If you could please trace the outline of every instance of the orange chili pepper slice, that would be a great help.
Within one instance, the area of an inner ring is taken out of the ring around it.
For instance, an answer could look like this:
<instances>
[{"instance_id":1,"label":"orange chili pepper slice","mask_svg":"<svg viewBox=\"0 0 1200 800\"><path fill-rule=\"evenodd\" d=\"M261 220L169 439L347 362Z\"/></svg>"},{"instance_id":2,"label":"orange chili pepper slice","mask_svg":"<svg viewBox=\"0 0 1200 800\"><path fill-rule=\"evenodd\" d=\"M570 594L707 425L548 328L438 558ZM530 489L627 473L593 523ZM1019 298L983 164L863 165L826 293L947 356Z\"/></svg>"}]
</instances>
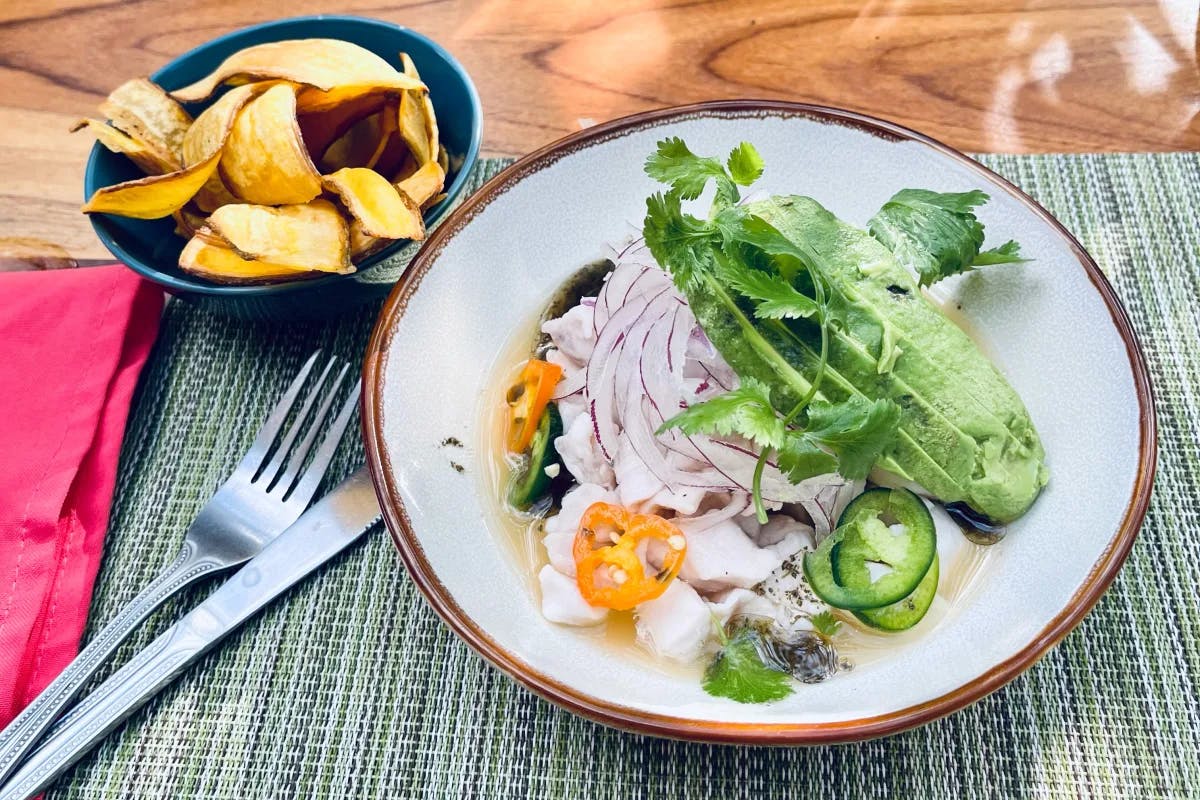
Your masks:
<instances>
[{"instance_id":1,"label":"orange chili pepper slice","mask_svg":"<svg viewBox=\"0 0 1200 800\"><path fill-rule=\"evenodd\" d=\"M617 505L599 502L589 507L583 515L573 545L573 553L577 570L577 584L583 597L590 605L618 610L629 610L641 603L661 596L678 574L686 556L686 538L677 526L657 515L635 514ZM638 547L646 541L657 541L663 544L661 567L649 575Z\"/></svg>"},{"instance_id":2,"label":"orange chili pepper slice","mask_svg":"<svg viewBox=\"0 0 1200 800\"><path fill-rule=\"evenodd\" d=\"M509 411L508 446L510 452L523 453L529 446L543 414L553 395L554 389L562 375L562 368L555 364L531 358L526 363L518 380L509 391L507 399Z\"/></svg>"}]
</instances>

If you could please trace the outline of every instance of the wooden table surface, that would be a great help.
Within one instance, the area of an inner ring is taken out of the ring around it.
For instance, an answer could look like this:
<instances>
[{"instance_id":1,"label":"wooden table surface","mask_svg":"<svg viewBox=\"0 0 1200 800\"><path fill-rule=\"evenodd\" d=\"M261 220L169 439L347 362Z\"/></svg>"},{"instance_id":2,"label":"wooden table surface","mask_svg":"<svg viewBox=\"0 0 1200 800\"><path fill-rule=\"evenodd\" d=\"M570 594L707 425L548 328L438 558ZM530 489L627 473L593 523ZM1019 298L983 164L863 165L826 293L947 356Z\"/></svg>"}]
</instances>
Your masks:
<instances>
[{"instance_id":1,"label":"wooden table surface","mask_svg":"<svg viewBox=\"0 0 1200 800\"><path fill-rule=\"evenodd\" d=\"M7 239L34 238L33 251L55 242L78 259L106 256L79 209L82 169L92 138L66 132L71 122L93 111L105 94L128 77L146 75L174 55L230 30L286 14L356 13L401 23L437 39L462 61L479 88L485 108L485 155L518 155L593 122L655 107L715 98L772 97L842 106L899 121L967 151L1022 152L1195 150L1200 144L1200 82L1196 63L1197 7L1195 0L992 2L985 0L824 0L753 2L618 0L415 0L409 3L364 0L263 2L217 0L0 0L0 258Z\"/></svg>"}]
</instances>

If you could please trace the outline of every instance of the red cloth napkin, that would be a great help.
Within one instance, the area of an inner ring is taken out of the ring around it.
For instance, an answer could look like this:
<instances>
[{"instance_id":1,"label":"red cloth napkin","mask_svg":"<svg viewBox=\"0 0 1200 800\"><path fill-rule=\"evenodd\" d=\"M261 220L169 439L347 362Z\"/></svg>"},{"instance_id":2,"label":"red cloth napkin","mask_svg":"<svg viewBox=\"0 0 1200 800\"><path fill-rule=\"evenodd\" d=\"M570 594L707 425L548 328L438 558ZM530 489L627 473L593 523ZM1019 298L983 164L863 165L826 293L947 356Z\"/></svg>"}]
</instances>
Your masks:
<instances>
[{"instance_id":1,"label":"red cloth napkin","mask_svg":"<svg viewBox=\"0 0 1200 800\"><path fill-rule=\"evenodd\" d=\"M137 378L153 344L163 307L162 292L122 266L0 274L0 726L7 723L74 658L86 619L108 519L123 431Z\"/></svg>"}]
</instances>

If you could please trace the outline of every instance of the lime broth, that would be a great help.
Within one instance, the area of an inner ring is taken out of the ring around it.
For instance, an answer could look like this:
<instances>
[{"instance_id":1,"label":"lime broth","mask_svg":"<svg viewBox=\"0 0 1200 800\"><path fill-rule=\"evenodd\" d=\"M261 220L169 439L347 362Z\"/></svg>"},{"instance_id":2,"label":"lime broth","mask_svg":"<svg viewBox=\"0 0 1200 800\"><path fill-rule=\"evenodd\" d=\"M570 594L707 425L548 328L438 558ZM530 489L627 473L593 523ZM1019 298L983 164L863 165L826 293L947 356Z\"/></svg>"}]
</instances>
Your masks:
<instances>
[{"instance_id":1,"label":"lime broth","mask_svg":"<svg viewBox=\"0 0 1200 800\"><path fill-rule=\"evenodd\" d=\"M541 312L516 329L498 352L478 408L481 466L481 492L487 500L491 526L514 568L520 573L532 600L540 610L541 602L537 573L549 562L542 542L544 518L514 509L506 500L513 472L519 465L518 459L506 452L506 391L515 383L526 360L533 356L540 334ZM982 546L965 539L951 563L941 563L938 593L924 618L911 629L901 632L882 632L865 626L848 612L833 610L843 624L831 640L843 669L865 666L900 648L914 643L976 595L984 565L997 545ZM580 635L597 638L620 654L663 673L698 676L704 664L683 664L655 656L637 640L633 612L611 612L601 625L577 628ZM988 349L954 304L932 295L927 296L988 355Z\"/></svg>"}]
</instances>

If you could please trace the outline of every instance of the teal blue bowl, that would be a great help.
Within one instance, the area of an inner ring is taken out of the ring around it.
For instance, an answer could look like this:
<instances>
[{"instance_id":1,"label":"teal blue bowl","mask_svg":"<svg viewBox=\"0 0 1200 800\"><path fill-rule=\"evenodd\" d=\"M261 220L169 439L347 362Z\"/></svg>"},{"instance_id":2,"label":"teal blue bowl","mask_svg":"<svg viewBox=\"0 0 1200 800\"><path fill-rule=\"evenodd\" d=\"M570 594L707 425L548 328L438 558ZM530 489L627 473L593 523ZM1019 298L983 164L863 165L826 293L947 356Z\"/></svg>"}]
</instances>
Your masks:
<instances>
[{"instance_id":1,"label":"teal blue bowl","mask_svg":"<svg viewBox=\"0 0 1200 800\"><path fill-rule=\"evenodd\" d=\"M246 28L218 38L176 58L149 77L170 92L205 77L228 56L245 47L275 41L305 38L330 38L353 42L394 63L400 51L409 53L428 87L439 124L440 137L452 159L444 200L425 211L425 222L429 228L449 210L477 159L482 133L482 110L477 91L464 69L445 49L423 35L389 22L349 16L313 16L280 20ZM176 296L223 314L248 319L289 320L331 316L388 293L391 283L370 278L372 269L408 243L399 241L360 263L357 273L254 286L230 286L213 283L184 273L176 264L185 240L175 234L173 219L141 220L95 213L90 217L97 235L116 258ZM144 176L128 159L95 144L85 169L84 196L89 198L97 189ZM194 115L210 104L206 102L186 107Z\"/></svg>"}]
</instances>

